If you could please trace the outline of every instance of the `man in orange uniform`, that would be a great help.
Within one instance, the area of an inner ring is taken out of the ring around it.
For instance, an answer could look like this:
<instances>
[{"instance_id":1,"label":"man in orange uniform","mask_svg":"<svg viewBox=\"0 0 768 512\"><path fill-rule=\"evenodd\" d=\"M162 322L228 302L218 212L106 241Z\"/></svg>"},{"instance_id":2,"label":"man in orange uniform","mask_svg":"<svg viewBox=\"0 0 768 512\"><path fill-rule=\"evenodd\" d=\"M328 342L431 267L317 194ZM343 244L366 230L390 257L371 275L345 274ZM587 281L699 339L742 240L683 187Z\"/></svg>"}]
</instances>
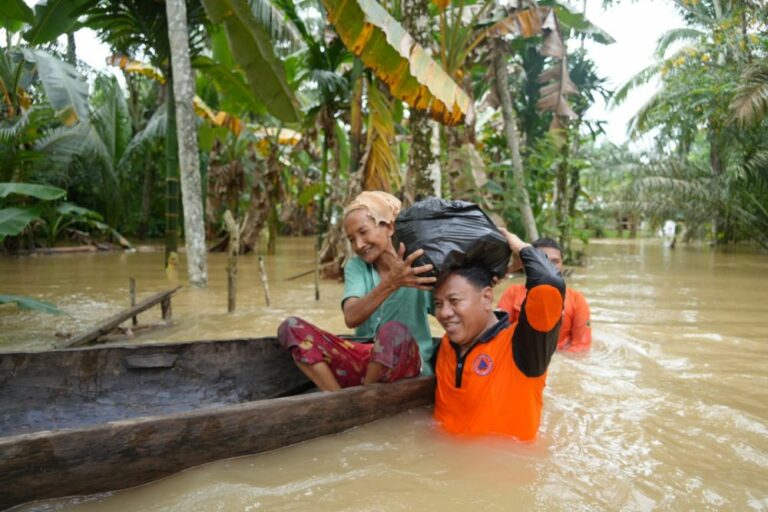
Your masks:
<instances>
[{"instance_id":1,"label":"man in orange uniform","mask_svg":"<svg viewBox=\"0 0 768 512\"><path fill-rule=\"evenodd\" d=\"M580 352L589 350L592 338L589 306L583 294L569 287L566 294L563 319L558 342L558 350L574 352ZM508 287L502 295L497 307L510 314L510 323L518 320L523 302L526 294L526 285L519 284ZM557 242L549 238L541 238L533 242L532 246L545 254L561 273L562 271L562 250Z\"/></svg>"},{"instance_id":2,"label":"man in orange uniform","mask_svg":"<svg viewBox=\"0 0 768 512\"><path fill-rule=\"evenodd\" d=\"M523 303L519 320L511 324L507 313L494 310L491 272L481 267L467 267L456 269L440 280L434 291L435 316L446 332L438 346L435 369L437 384L435 403L435 417L448 432L459 434L496 434L514 437L521 440L535 439L540 423L543 389L545 385L547 368L556 347L565 293L565 284L560 274L544 255L512 234L502 230L518 260L522 260L527 276L528 293Z\"/></svg>"}]
</instances>

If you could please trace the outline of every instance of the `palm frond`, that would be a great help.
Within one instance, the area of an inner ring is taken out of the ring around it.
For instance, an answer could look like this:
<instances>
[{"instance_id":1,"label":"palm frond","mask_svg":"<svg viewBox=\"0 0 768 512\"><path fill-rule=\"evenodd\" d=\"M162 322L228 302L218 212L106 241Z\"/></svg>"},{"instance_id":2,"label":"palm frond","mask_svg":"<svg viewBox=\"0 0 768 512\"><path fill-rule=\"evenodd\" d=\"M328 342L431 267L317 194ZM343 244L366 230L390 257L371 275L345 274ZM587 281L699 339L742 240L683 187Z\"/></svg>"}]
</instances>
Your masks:
<instances>
[{"instance_id":1,"label":"palm frond","mask_svg":"<svg viewBox=\"0 0 768 512\"><path fill-rule=\"evenodd\" d=\"M54 163L65 167L69 166L74 158L81 157L89 159L98 164L111 167L111 161L109 153L103 142L91 124L85 123L80 123L72 127L62 126L50 130L37 140L34 146L35 150L45 154L47 159Z\"/></svg>"},{"instance_id":2,"label":"palm frond","mask_svg":"<svg viewBox=\"0 0 768 512\"><path fill-rule=\"evenodd\" d=\"M706 39L706 34L698 29L685 27L687 28L676 28L668 31L661 35L657 42L656 55L657 59L663 59L669 47L674 44L683 41L700 41Z\"/></svg>"},{"instance_id":3,"label":"palm frond","mask_svg":"<svg viewBox=\"0 0 768 512\"><path fill-rule=\"evenodd\" d=\"M101 76L96 81L96 90L101 93L100 104L93 116L93 123L110 156L111 166L119 160L129 144L131 137L131 127L129 111L127 102L115 78Z\"/></svg>"},{"instance_id":4,"label":"palm frond","mask_svg":"<svg viewBox=\"0 0 768 512\"><path fill-rule=\"evenodd\" d=\"M11 123L5 122L0 123L0 143L7 143L18 137L21 132L29 125L31 116L30 117L31 108L30 110L24 111L18 117L15 122Z\"/></svg>"},{"instance_id":5,"label":"palm frond","mask_svg":"<svg viewBox=\"0 0 768 512\"><path fill-rule=\"evenodd\" d=\"M730 105L730 109L734 119L742 125L752 124L768 115L768 61L764 61L759 64L748 68L741 77L741 82L737 89L735 96Z\"/></svg>"},{"instance_id":6,"label":"palm frond","mask_svg":"<svg viewBox=\"0 0 768 512\"><path fill-rule=\"evenodd\" d=\"M660 64L653 64L639 72L623 85L613 94L611 102L612 106L616 106L622 103L627 97L630 91L646 84L656 77L660 69Z\"/></svg>"},{"instance_id":7,"label":"palm frond","mask_svg":"<svg viewBox=\"0 0 768 512\"><path fill-rule=\"evenodd\" d=\"M152 115L143 130L135 134L123 153L118 163L117 167L121 169L126 167L135 153L151 143L164 139L166 131L166 109L164 104L159 106Z\"/></svg>"},{"instance_id":8,"label":"palm frond","mask_svg":"<svg viewBox=\"0 0 768 512\"><path fill-rule=\"evenodd\" d=\"M631 138L636 138L640 135L646 132L654 126L651 123L651 119L656 109L664 100L664 90L660 91L657 91L638 111L629 121L627 130Z\"/></svg>"},{"instance_id":9,"label":"palm frond","mask_svg":"<svg viewBox=\"0 0 768 512\"><path fill-rule=\"evenodd\" d=\"M300 40L306 45L311 48L320 46L310 32L304 21L299 15L296 7L292 0L273 0L271 3L266 0L255 0L252 4L255 16L268 28L273 39L284 39L286 35L290 36L289 40L291 44L292 49L298 49ZM272 4L278 8L276 10Z\"/></svg>"}]
</instances>

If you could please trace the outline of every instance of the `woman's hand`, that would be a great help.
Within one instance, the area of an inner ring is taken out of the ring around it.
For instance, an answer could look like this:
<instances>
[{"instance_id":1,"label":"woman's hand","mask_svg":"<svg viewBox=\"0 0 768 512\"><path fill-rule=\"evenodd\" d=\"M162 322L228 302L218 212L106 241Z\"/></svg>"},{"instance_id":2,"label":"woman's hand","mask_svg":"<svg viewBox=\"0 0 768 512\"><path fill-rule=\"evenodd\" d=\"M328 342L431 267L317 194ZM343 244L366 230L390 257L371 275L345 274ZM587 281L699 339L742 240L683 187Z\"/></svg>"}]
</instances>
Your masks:
<instances>
[{"instance_id":1,"label":"woman's hand","mask_svg":"<svg viewBox=\"0 0 768 512\"><path fill-rule=\"evenodd\" d=\"M433 265L429 264L413 267L414 261L425 253L422 248L415 251L407 257L405 257L405 246L401 242L396 256L389 254L386 255L385 262L388 267L387 272L382 275L382 282L386 281L388 285L396 289L402 287L410 287L425 290L431 290L437 278L430 276L423 276L419 275L429 272L433 269Z\"/></svg>"}]
</instances>

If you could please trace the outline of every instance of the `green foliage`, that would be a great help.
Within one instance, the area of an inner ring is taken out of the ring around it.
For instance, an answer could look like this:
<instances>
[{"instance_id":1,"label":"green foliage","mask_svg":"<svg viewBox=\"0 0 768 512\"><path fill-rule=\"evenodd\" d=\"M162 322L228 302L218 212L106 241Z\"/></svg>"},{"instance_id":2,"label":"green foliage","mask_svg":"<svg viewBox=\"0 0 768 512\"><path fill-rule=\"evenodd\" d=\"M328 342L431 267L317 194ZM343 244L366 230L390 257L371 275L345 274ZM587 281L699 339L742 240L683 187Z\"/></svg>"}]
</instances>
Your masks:
<instances>
[{"instance_id":1,"label":"green foliage","mask_svg":"<svg viewBox=\"0 0 768 512\"><path fill-rule=\"evenodd\" d=\"M15 236L19 234L33 221L39 218L40 214L40 209L34 208L24 208L13 207L0 209L0 243L4 240L6 236Z\"/></svg>"},{"instance_id":2,"label":"green foliage","mask_svg":"<svg viewBox=\"0 0 768 512\"><path fill-rule=\"evenodd\" d=\"M34 8L34 20L25 20L32 24L31 28L24 33L25 40L32 45L38 45L53 41L60 35L71 31L77 22L82 10L86 5L93 4L95 0L44 0L37 3Z\"/></svg>"},{"instance_id":3,"label":"green foliage","mask_svg":"<svg viewBox=\"0 0 768 512\"><path fill-rule=\"evenodd\" d=\"M0 199L4 198L11 194L21 195L49 201L60 199L66 195L66 191L59 188L50 186L25 183L0 183Z\"/></svg>"},{"instance_id":4,"label":"green foliage","mask_svg":"<svg viewBox=\"0 0 768 512\"><path fill-rule=\"evenodd\" d=\"M0 206L10 206L0 209L0 244L8 236L17 236L32 222L39 219L44 208L44 203L65 197L66 191L55 187L24 183L0 183L0 199L5 199L11 194L22 197L12 201L8 200L0 202ZM42 201L32 205L25 204L27 197L36 198Z\"/></svg>"},{"instance_id":5,"label":"green foliage","mask_svg":"<svg viewBox=\"0 0 768 512\"><path fill-rule=\"evenodd\" d=\"M59 309L55 306L49 303L23 296L11 295L0 295L0 304L11 304L15 303L19 309L22 309L41 312L54 315L67 315L67 313Z\"/></svg>"},{"instance_id":6,"label":"green foliage","mask_svg":"<svg viewBox=\"0 0 768 512\"><path fill-rule=\"evenodd\" d=\"M571 29L578 34L582 35L598 43L607 45L615 43L615 39L606 31L590 22L582 13L572 11L565 5L558 3L555 8L558 20L563 27L567 29Z\"/></svg>"},{"instance_id":7,"label":"green foliage","mask_svg":"<svg viewBox=\"0 0 768 512\"><path fill-rule=\"evenodd\" d=\"M295 98L287 83L282 63L275 57L269 34L256 18L246 0L203 0L208 15L213 22L223 24L225 29L233 57L245 74L252 92L273 115L284 122L296 122L301 118Z\"/></svg>"},{"instance_id":8,"label":"green foliage","mask_svg":"<svg viewBox=\"0 0 768 512\"><path fill-rule=\"evenodd\" d=\"M47 100L67 125L71 125L79 121L87 121L89 116L88 101L88 86L73 66L57 59L48 53L40 50L26 48L22 50L24 59L35 66L36 73L46 94Z\"/></svg>"},{"instance_id":9,"label":"green foliage","mask_svg":"<svg viewBox=\"0 0 768 512\"><path fill-rule=\"evenodd\" d=\"M23 22L32 24L34 20L34 14L31 8L22 0L2 0L0 3L3 13L0 21L3 27L14 32L18 29L19 25L17 23ZM13 27L18 27L13 31Z\"/></svg>"},{"instance_id":10,"label":"green foliage","mask_svg":"<svg viewBox=\"0 0 768 512\"><path fill-rule=\"evenodd\" d=\"M654 224L675 216L683 217L690 230L699 234L715 232L709 239L713 243L751 239L765 245L764 229L766 218L763 206L768 200L763 173L755 170L765 168L768 139L765 135L768 98L768 78L764 63L768 53L768 39L757 29L768 22L765 11L750 3L721 3L702 1L677 4L689 26L670 31L659 39L658 61L635 77L616 94L615 101L622 101L632 88L655 77L660 79L661 87L633 118L631 129L634 136L654 131L657 147L655 154L642 169L642 177L633 184L643 214Z\"/></svg>"}]
</instances>

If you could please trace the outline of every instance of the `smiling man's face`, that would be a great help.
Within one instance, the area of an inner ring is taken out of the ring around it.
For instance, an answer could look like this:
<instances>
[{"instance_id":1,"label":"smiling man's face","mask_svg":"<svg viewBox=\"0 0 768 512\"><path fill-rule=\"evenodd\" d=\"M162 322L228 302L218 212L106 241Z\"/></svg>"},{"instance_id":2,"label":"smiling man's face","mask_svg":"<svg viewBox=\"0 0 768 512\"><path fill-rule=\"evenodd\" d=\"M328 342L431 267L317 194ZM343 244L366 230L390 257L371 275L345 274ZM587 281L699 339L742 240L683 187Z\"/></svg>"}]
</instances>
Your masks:
<instances>
[{"instance_id":1,"label":"smiling man's face","mask_svg":"<svg viewBox=\"0 0 768 512\"><path fill-rule=\"evenodd\" d=\"M435 316L452 342L464 346L469 345L483 333L488 326L489 322L493 322L493 292L491 287L478 287L462 276L457 274L451 274L434 289L434 304Z\"/></svg>"}]
</instances>

